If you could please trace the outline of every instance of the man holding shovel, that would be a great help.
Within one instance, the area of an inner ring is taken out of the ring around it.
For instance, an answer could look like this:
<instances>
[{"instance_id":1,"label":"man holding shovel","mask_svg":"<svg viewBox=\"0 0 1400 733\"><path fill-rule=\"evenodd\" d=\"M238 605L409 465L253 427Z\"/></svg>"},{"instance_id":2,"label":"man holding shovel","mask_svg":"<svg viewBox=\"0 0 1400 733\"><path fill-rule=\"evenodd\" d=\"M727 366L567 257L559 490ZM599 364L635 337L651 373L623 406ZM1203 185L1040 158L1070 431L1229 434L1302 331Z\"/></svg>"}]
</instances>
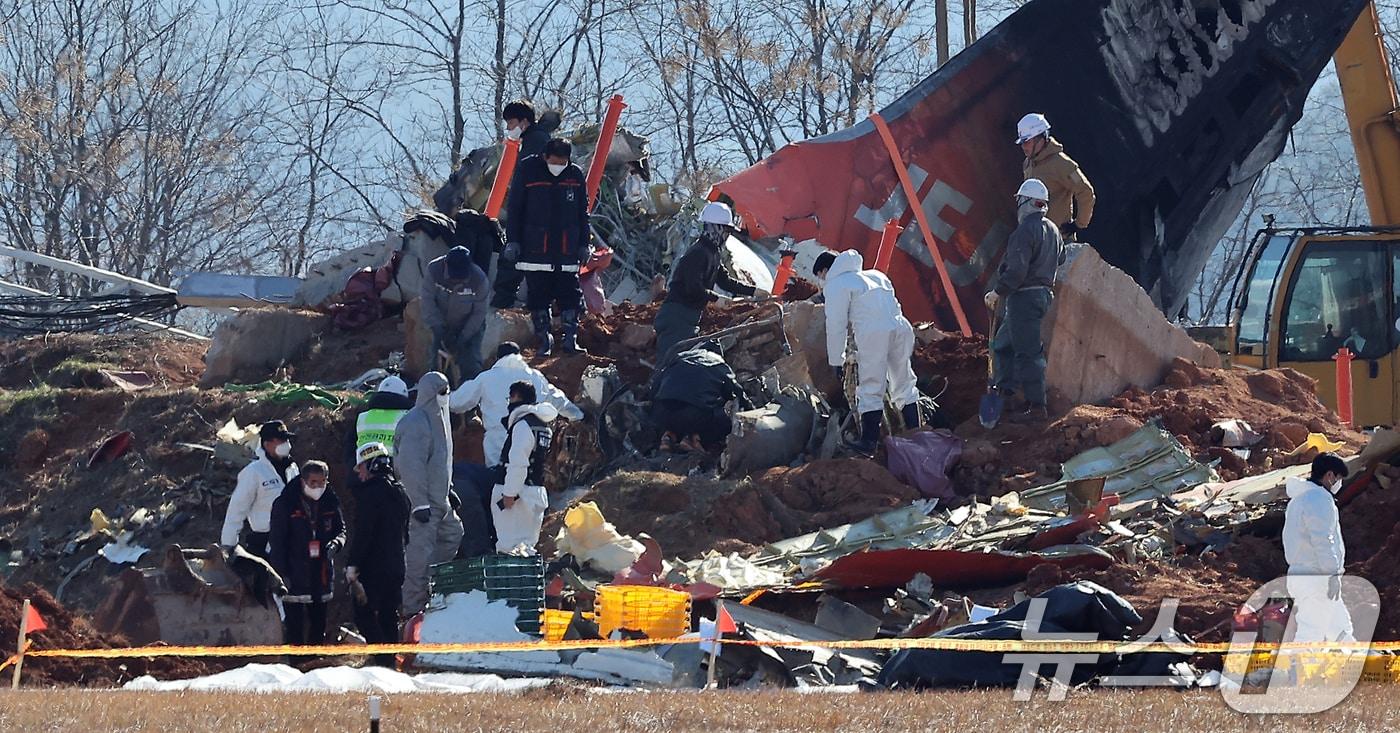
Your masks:
<instances>
[{"instance_id":1,"label":"man holding shovel","mask_svg":"<svg viewBox=\"0 0 1400 733\"><path fill-rule=\"evenodd\" d=\"M1036 178L1022 183L1015 197L1019 224L1011 236L993 289L985 294L985 303L993 312L1005 299L1004 314L991 342L994 364L992 386L1003 398L1019 387L1023 399L1012 406L1011 421L1047 420L1045 377L1046 361L1041 332L1043 320L1052 301L1056 270L1062 259L1062 239L1058 227L1047 218L1049 194L1045 185Z\"/></svg>"}]
</instances>

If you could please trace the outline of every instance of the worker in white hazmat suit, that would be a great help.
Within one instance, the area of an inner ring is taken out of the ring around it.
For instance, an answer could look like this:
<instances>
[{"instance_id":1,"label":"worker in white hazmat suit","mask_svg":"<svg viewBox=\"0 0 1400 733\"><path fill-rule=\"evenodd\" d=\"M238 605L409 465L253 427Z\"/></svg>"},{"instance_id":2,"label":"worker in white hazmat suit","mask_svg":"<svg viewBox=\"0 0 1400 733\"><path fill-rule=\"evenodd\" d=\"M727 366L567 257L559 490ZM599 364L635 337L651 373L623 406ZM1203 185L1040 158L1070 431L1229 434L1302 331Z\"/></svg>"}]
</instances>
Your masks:
<instances>
[{"instance_id":1,"label":"worker in white hazmat suit","mask_svg":"<svg viewBox=\"0 0 1400 733\"><path fill-rule=\"evenodd\" d=\"M881 419L886 393L900 411L908 429L919 425L917 379L911 365L914 342L912 324L903 316L890 279L880 271L862 269L862 256L853 249L838 254L823 251L817 258L812 271L822 284L825 303L828 361L841 380L846 359L849 332L853 331L858 378L855 409L861 414L861 437L852 447L864 453L873 453L880 435Z\"/></svg>"},{"instance_id":2,"label":"worker in white hazmat suit","mask_svg":"<svg viewBox=\"0 0 1400 733\"><path fill-rule=\"evenodd\" d=\"M507 435L504 419L509 416L510 388L514 383L524 381L533 385L541 400L556 408L558 415L570 421L583 419L583 411L575 405L538 370L530 366L520 354L520 347L513 342L504 342L498 348L497 359L493 366L454 390L450 396L449 407L452 412L460 414L479 407L485 430L483 449L487 467L501 464L501 450L506 441Z\"/></svg>"},{"instance_id":3,"label":"worker in white hazmat suit","mask_svg":"<svg viewBox=\"0 0 1400 733\"><path fill-rule=\"evenodd\" d=\"M428 372L417 382L417 403L397 424L393 440L394 467L411 503L411 515L405 561L406 569L403 591L403 616L407 618L423 609L428 599L428 566L454 559L463 533L463 524L450 504L452 453L448 408L449 383L446 377L438 372Z\"/></svg>"},{"instance_id":4,"label":"worker in white hazmat suit","mask_svg":"<svg viewBox=\"0 0 1400 733\"><path fill-rule=\"evenodd\" d=\"M1324 452L1314 460L1309 481L1295 477L1287 479L1286 488L1289 499L1282 536L1288 568L1287 588L1294 600L1295 642L1353 641L1353 628L1349 613L1341 597L1341 576L1344 571L1345 549L1334 495L1339 491L1347 471L1344 461L1334 454Z\"/></svg>"},{"instance_id":5,"label":"worker in white hazmat suit","mask_svg":"<svg viewBox=\"0 0 1400 733\"><path fill-rule=\"evenodd\" d=\"M509 387L510 415L503 421L508 433L500 458L503 469L502 479L494 488L491 496L493 521L498 538L496 548L498 552L525 555L535 554L548 499L542 480L552 437L550 425L558 416L556 408L547 402L537 403L536 390L530 382L520 381Z\"/></svg>"}]
</instances>

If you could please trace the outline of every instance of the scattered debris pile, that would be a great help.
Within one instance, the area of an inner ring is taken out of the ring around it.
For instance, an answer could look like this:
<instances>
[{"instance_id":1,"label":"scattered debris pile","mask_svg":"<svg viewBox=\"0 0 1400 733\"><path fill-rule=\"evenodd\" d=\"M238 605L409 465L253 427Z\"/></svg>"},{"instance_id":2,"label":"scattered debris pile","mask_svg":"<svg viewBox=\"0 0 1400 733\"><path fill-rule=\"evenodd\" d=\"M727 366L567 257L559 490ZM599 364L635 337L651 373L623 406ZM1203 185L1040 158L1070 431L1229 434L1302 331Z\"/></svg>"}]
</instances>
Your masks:
<instances>
[{"instance_id":1,"label":"scattered debris pile","mask_svg":"<svg viewBox=\"0 0 1400 733\"><path fill-rule=\"evenodd\" d=\"M623 535L648 535L656 539L669 557L696 558L708 552L748 554L773 541L855 521L902 506L920 497L918 492L894 478L885 468L869 460L829 460L812 462L796 468L775 468L751 479L728 481L658 472L622 472L600 480L574 502L594 501ZM542 537L554 537L563 525L563 511L548 516Z\"/></svg>"}]
</instances>

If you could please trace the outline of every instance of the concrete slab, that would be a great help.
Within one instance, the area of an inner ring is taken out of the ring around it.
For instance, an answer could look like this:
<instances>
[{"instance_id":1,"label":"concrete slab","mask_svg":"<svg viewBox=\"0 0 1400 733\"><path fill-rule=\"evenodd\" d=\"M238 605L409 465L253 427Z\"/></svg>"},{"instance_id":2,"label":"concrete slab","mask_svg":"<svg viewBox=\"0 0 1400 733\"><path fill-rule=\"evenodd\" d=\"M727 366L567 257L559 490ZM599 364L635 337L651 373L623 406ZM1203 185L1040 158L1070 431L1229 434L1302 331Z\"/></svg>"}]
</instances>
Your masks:
<instances>
[{"instance_id":1,"label":"concrete slab","mask_svg":"<svg viewBox=\"0 0 1400 733\"><path fill-rule=\"evenodd\" d=\"M279 367L300 357L309 347L312 336L329 326L329 316L309 311L270 308L245 310L221 322L216 328L209 348L205 355L205 371L199 386L206 388L222 385L231 381L254 382L266 379Z\"/></svg>"},{"instance_id":2,"label":"concrete slab","mask_svg":"<svg viewBox=\"0 0 1400 733\"><path fill-rule=\"evenodd\" d=\"M1183 358L1205 367L1219 368L1219 356L1211 349L1191 339L1184 330L1167 320L1142 288L1123 271L1106 263L1091 247L1079 248L1072 262L1062 271L1053 304L1042 328L1047 346L1047 386L1061 391L1074 404L1101 403L1133 385L1146 389L1159 385L1174 358Z\"/></svg>"}]
</instances>

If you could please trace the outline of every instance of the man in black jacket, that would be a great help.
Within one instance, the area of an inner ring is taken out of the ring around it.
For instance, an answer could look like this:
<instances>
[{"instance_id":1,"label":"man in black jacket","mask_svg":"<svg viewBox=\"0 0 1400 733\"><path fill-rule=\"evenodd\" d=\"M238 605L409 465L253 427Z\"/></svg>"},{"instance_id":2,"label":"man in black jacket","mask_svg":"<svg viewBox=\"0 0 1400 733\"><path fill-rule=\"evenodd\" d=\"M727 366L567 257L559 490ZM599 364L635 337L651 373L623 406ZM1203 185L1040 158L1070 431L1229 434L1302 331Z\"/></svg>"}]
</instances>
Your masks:
<instances>
[{"instance_id":1,"label":"man in black jacket","mask_svg":"<svg viewBox=\"0 0 1400 733\"><path fill-rule=\"evenodd\" d=\"M368 643L393 643L399 640L399 611L402 601L402 587L405 575L405 551L411 503L401 484L395 479L389 449L383 443L370 443L359 448L355 470L360 482L355 493L356 502L355 525L347 560L346 577L355 597L354 618L357 627ZM375 655L372 663L393 667L393 655ZM353 591L356 584L362 588L363 594Z\"/></svg>"},{"instance_id":2,"label":"man in black jacket","mask_svg":"<svg viewBox=\"0 0 1400 733\"><path fill-rule=\"evenodd\" d=\"M749 409L753 405L738 383L735 374L723 359L719 344L710 339L681 354L661 373L653 399L652 414L664 432L662 446L666 451L679 444L685 450L702 449L721 443L731 431L732 423L724 408L731 399L737 400L740 408Z\"/></svg>"},{"instance_id":3,"label":"man in black jacket","mask_svg":"<svg viewBox=\"0 0 1400 733\"><path fill-rule=\"evenodd\" d=\"M527 304L539 343L538 356L548 356L553 352L551 305L558 303L564 327L562 349L569 353L578 353L577 332L582 296L579 284L579 269L592 253L585 177L581 169L570 161L572 147L567 141L558 138L548 141L544 155L526 158L519 165L508 197L506 229L506 259L515 261L517 270L524 273L528 286Z\"/></svg>"},{"instance_id":4,"label":"man in black jacket","mask_svg":"<svg viewBox=\"0 0 1400 733\"><path fill-rule=\"evenodd\" d=\"M515 136L520 140L519 160L538 155L543 155L547 144L563 121L559 113L547 111L538 116L533 104L525 100L515 100L504 106L501 117L507 128L507 134ZM515 306L520 285L523 279L523 273L515 269L515 261L503 255L498 260L491 306L498 309L511 308ZM515 189L520 177L518 164L511 185L511 190Z\"/></svg>"},{"instance_id":5,"label":"man in black jacket","mask_svg":"<svg viewBox=\"0 0 1400 733\"><path fill-rule=\"evenodd\" d=\"M269 562L284 580L288 591L283 597L285 644L322 644L325 638L326 606L333 596L333 557L345 543L345 530L338 497L328 486L328 466L321 461L307 461L301 467L300 475L287 484L282 494L274 502L271 515Z\"/></svg>"},{"instance_id":6,"label":"man in black jacket","mask_svg":"<svg viewBox=\"0 0 1400 733\"><path fill-rule=\"evenodd\" d=\"M738 281L724 265L721 254L725 241L734 231L731 209L722 202L710 202L701 212L700 219L703 229L700 238L686 250L672 271L667 295L654 321L658 365L678 342L698 336L701 317L706 305L719 297L714 289L717 284L733 295L752 296L758 292L754 287Z\"/></svg>"}]
</instances>

